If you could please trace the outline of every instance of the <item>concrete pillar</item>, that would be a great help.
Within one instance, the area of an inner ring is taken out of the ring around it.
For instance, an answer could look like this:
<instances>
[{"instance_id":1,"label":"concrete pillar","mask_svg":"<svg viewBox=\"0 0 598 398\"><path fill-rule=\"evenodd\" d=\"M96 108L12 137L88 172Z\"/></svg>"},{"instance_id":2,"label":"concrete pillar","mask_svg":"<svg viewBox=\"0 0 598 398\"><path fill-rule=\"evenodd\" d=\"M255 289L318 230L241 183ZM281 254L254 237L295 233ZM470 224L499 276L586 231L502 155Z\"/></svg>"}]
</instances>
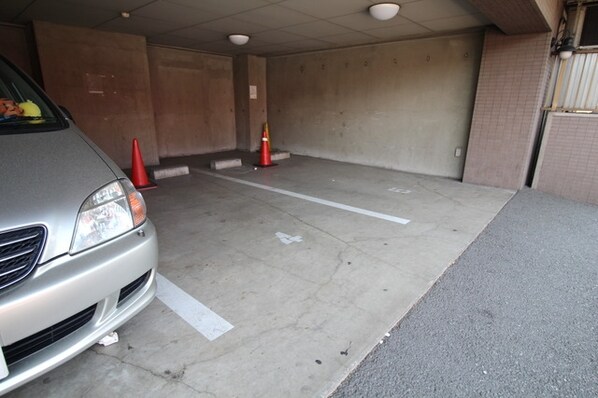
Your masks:
<instances>
[{"instance_id":1,"label":"concrete pillar","mask_svg":"<svg viewBox=\"0 0 598 398\"><path fill-rule=\"evenodd\" d=\"M237 150L256 151L260 148L263 124L267 121L266 74L266 58L250 55L240 55L235 57L234 62L235 106L236 136L237 140Z\"/></svg>"}]
</instances>

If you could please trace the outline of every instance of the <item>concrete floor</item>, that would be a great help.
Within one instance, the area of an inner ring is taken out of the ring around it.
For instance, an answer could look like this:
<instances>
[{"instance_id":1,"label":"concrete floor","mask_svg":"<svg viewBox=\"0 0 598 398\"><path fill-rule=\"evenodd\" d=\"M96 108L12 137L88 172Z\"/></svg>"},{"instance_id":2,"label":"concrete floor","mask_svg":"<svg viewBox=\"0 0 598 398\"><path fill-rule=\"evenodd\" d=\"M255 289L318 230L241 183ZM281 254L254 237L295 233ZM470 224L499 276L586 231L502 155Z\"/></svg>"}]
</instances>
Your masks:
<instances>
[{"instance_id":1,"label":"concrete floor","mask_svg":"<svg viewBox=\"0 0 598 398\"><path fill-rule=\"evenodd\" d=\"M348 378L344 381L331 398L375 397L441 397L548 397L598 397L598 268L595 263L598 256L598 206L579 203L525 187L518 192L450 269L446 272L426 295L392 331L384 344L377 346Z\"/></svg>"},{"instance_id":2,"label":"concrete floor","mask_svg":"<svg viewBox=\"0 0 598 398\"><path fill-rule=\"evenodd\" d=\"M234 327L211 341L159 299L119 330L120 343L107 347L96 346L68 363L8 395L12 397L99 397L114 396L179 397L214 396L218 397L327 396L443 274L514 194L510 191L470 185L454 181L304 157L279 161L277 167L256 170L248 166L207 174L210 156L166 160L162 164L185 163L191 168L191 175L161 180L158 189L144 192L151 218L158 228L160 241L160 274ZM351 211L356 208L373 212L385 219ZM353 206L347 210L329 206L334 203ZM406 224L396 223L397 216L411 221ZM281 191L265 190L263 186L274 187ZM261 185L247 186L242 181Z\"/></svg>"}]
</instances>

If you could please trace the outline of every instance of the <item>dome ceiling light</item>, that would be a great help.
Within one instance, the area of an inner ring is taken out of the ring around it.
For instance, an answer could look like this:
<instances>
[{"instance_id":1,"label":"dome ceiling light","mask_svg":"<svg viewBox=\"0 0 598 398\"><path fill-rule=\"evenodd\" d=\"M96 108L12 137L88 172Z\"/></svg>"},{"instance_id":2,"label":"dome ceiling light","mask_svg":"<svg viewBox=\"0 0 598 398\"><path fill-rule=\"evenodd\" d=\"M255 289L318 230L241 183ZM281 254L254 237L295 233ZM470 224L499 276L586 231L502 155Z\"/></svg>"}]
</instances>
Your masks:
<instances>
[{"instance_id":1,"label":"dome ceiling light","mask_svg":"<svg viewBox=\"0 0 598 398\"><path fill-rule=\"evenodd\" d=\"M228 37L229 41L234 44L239 46L243 45L247 43L250 37L248 35L242 34L229 34Z\"/></svg>"},{"instance_id":2,"label":"dome ceiling light","mask_svg":"<svg viewBox=\"0 0 598 398\"><path fill-rule=\"evenodd\" d=\"M376 19L381 21L385 21L391 19L397 15L400 9L400 5L395 3L390 3L381 3L375 4L369 7L368 10L371 16Z\"/></svg>"}]
</instances>

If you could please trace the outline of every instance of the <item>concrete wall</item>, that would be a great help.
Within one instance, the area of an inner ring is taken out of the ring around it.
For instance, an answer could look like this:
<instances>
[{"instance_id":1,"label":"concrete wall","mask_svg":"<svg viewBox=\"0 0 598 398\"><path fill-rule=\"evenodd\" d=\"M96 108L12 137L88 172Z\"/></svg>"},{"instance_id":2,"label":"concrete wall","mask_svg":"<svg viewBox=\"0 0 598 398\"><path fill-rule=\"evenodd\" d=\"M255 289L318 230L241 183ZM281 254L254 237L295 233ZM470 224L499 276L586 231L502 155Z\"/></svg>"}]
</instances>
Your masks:
<instances>
[{"instance_id":1,"label":"concrete wall","mask_svg":"<svg viewBox=\"0 0 598 398\"><path fill-rule=\"evenodd\" d=\"M466 182L512 189L521 189L525 184L527 179L534 146L538 131L540 115L549 75L551 34L547 33L507 36L491 28L486 34L480 72L463 181Z\"/></svg>"},{"instance_id":2,"label":"concrete wall","mask_svg":"<svg viewBox=\"0 0 598 398\"><path fill-rule=\"evenodd\" d=\"M32 57L30 53L31 48L28 28L22 26L4 25L0 24L0 53L23 70L30 75L32 75L34 69L32 63Z\"/></svg>"},{"instance_id":3,"label":"concrete wall","mask_svg":"<svg viewBox=\"0 0 598 398\"><path fill-rule=\"evenodd\" d=\"M268 59L268 113L273 146L299 154L420 173L458 178L462 177L463 157L455 157L455 148L460 147L465 154L467 143L481 52L482 34L468 34L459 36L401 42L389 44Z\"/></svg>"},{"instance_id":4,"label":"concrete wall","mask_svg":"<svg viewBox=\"0 0 598 398\"><path fill-rule=\"evenodd\" d=\"M565 0L535 0L540 10L546 19L552 31L555 32L558 28L558 24L561 17L564 6Z\"/></svg>"},{"instance_id":5,"label":"concrete wall","mask_svg":"<svg viewBox=\"0 0 598 398\"><path fill-rule=\"evenodd\" d=\"M168 157L207 153L236 149L235 129L235 113L232 58L228 57L204 54L197 52L155 47L149 46L148 53L159 157Z\"/></svg>"},{"instance_id":6,"label":"concrete wall","mask_svg":"<svg viewBox=\"0 0 598 398\"><path fill-rule=\"evenodd\" d=\"M560 17L560 12L563 8L564 0L468 0L473 6L485 16L503 32L510 35L515 35L555 31Z\"/></svg>"},{"instance_id":7,"label":"concrete wall","mask_svg":"<svg viewBox=\"0 0 598 398\"><path fill-rule=\"evenodd\" d=\"M127 168L131 166L131 143L133 138L138 137L142 154L146 165L158 164L158 155L149 76L145 37L113 33L89 29L70 27L41 22L34 22L34 29L42 74L46 90L56 102L67 107L73 115L79 127L103 150L116 161L120 167Z\"/></svg>"},{"instance_id":8,"label":"concrete wall","mask_svg":"<svg viewBox=\"0 0 598 398\"><path fill-rule=\"evenodd\" d=\"M235 88L236 121L237 133L237 149L250 151L254 151L260 148L263 125L267 120L267 101L266 78L266 59L262 57L247 55L240 55L235 57L234 64ZM254 96L250 95L250 88L252 85L255 89Z\"/></svg>"},{"instance_id":9,"label":"concrete wall","mask_svg":"<svg viewBox=\"0 0 598 398\"><path fill-rule=\"evenodd\" d=\"M541 149L532 188L584 202L598 204L598 115L582 115L562 113L550 113L548 116Z\"/></svg>"},{"instance_id":10,"label":"concrete wall","mask_svg":"<svg viewBox=\"0 0 598 398\"><path fill-rule=\"evenodd\" d=\"M236 122L236 136L237 148L243 150L250 150L250 130L249 95L249 85L248 56L235 56L233 61L234 79L235 120Z\"/></svg>"}]
</instances>

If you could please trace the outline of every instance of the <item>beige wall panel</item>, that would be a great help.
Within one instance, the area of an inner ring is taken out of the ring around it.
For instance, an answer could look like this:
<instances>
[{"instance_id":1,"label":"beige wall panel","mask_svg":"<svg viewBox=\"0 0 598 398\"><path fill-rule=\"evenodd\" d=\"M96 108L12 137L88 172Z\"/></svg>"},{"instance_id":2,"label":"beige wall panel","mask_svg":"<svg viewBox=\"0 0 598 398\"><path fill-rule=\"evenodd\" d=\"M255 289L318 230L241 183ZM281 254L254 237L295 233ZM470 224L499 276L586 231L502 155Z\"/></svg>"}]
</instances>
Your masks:
<instances>
[{"instance_id":1,"label":"beige wall panel","mask_svg":"<svg viewBox=\"0 0 598 398\"><path fill-rule=\"evenodd\" d=\"M30 75L32 75L32 62L30 52L30 46L28 39L27 28L18 26L4 25L0 25L0 53L23 70Z\"/></svg>"},{"instance_id":2,"label":"beige wall panel","mask_svg":"<svg viewBox=\"0 0 598 398\"><path fill-rule=\"evenodd\" d=\"M155 165L159 162L157 149L145 38L140 36L112 33L82 28L69 27L42 22L34 22L34 28L42 73L46 90L56 102L67 107L73 115L78 126L121 167L126 168L131 167L131 143L133 138L138 138L142 154L146 165Z\"/></svg>"},{"instance_id":3,"label":"beige wall panel","mask_svg":"<svg viewBox=\"0 0 598 398\"><path fill-rule=\"evenodd\" d=\"M181 156L231 150L236 148L232 58L181 50L149 46L148 51L159 152L160 157Z\"/></svg>"},{"instance_id":4,"label":"beige wall panel","mask_svg":"<svg viewBox=\"0 0 598 398\"><path fill-rule=\"evenodd\" d=\"M294 153L424 174L461 178L472 112L482 44L482 34L470 34L450 37L411 41L302 55L273 58L268 60L268 112L271 128L272 145ZM455 157L455 148L462 148L462 157Z\"/></svg>"},{"instance_id":5,"label":"beige wall panel","mask_svg":"<svg viewBox=\"0 0 598 398\"><path fill-rule=\"evenodd\" d=\"M535 189L584 202L598 204L598 133L598 115L582 115L562 113L550 113L547 120L543 141L533 185Z\"/></svg>"}]
</instances>

